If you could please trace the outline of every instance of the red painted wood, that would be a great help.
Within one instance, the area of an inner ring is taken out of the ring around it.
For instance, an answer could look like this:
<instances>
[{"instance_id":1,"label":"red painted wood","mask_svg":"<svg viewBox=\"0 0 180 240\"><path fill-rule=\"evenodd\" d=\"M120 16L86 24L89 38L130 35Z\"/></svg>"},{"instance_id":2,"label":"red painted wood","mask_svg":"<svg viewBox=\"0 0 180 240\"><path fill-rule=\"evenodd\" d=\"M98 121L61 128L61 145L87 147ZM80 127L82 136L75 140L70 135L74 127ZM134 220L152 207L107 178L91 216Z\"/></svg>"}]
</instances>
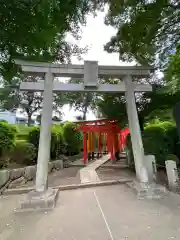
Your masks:
<instances>
[{"instance_id":1,"label":"red painted wood","mask_svg":"<svg viewBox=\"0 0 180 240\"><path fill-rule=\"evenodd\" d=\"M87 161L87 135L85 131L83 134L83 158L85 165Z\"/></svg>"},{"instance_id":2,"label":"red painted wood","mask_svg":"<svg viewBox=\"0 0 180 240\"><path fill-rule=\"evenodd\" d=\"M98 152L101 153L102 151L102 137L101 133L98 133Z\"/></svg>"},{"instance_id":3,"label":"red painted wood","mask_svg":"<svg viewBox=\"0 0 180 240\"><path fill-rule=\"evenodd\" d=\"M121 151L126 145L126 140L127 136L129 133L129 129L127 128L121 130L116 120L112 119L97 119L99 120L91 121L82 121L77 123L81 125L75 130L78 131L83 131L83 142L84 152L83 154L84 162L87 161L87 140L86 133L98 133L98 152L102 152L102 144L100 135L103 134L103 135L107 135L107 139L105 145L107 145L108 152L109 152L111 156L111 160L114 160L115 156L114 152L117 151Z\"/></svg>"}]
</instances>

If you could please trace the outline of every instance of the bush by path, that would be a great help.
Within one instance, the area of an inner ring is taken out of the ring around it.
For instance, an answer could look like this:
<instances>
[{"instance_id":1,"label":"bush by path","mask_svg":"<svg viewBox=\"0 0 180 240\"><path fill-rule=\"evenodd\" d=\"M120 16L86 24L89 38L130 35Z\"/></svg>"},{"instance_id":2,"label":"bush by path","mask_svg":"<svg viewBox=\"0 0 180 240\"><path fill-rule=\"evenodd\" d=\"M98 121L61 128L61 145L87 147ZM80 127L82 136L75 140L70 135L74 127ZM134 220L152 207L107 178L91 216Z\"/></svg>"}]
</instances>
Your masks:
<instances>
[{"instance_id":1,"label":"bush by path","mask_svg":"<svg viewBox=\"0 0 180 240\"><path fill-rule=\"evenodd\" d=\"M29 165L35 164L37 160L40 132L40 127L32 127L17 125L11 125L5 122L0 122L0 168L5 167L9 161L16 163L16 164ZM51 160L58 159L59 156L64 154L70 156L80 153L82 146L82 134L76 131L77 125L71 122L67 122L67 123L59 125L53 125L51 129Z\"/></svg>"},{"instance_id":2,"label":"bush by path","mask_svg":"<svg viewBox=\"0 0 180 240\"><path fill-rule=\"evenodd\" d=\"M17 136L17 131L16 127L13 126L5 122L0 122L0 168L6 167L6 166L8 163L10 156L10 155L13 150L15 146L16 134Z\"/></svg>"},{"instance_id":3,"label":"bush by path","mask_svg":"<svg viewBox=\"0 0 180 240\"><path fill-rule=\"evenodd\" d=\"M155 155L157 164L162 165L164 166L166 161L169 154L173 154L177 155L177 151L178 137L176 126L173 123L169 122L159 122L161 123L154 124L150 124L146 126L142 134L142 138L145 152L146 155L152 154L150 155ZM129 149L130 155L132 162L132 166L134 166L134 161L131 141L130 134L127 139L127 148Z\"/></svg>"},{"instance_id":4,"label":"bush by path","mask_svg":"<svg viewBox=\"0 0 180 240\"><path fill-rule=\"evenodd\" d=\"M35 165L37 162L37 158L36 149L34 145L24 140L17 140L14 148L11 155L10 161L19 165Z\"/></svg>"}]
</instances>

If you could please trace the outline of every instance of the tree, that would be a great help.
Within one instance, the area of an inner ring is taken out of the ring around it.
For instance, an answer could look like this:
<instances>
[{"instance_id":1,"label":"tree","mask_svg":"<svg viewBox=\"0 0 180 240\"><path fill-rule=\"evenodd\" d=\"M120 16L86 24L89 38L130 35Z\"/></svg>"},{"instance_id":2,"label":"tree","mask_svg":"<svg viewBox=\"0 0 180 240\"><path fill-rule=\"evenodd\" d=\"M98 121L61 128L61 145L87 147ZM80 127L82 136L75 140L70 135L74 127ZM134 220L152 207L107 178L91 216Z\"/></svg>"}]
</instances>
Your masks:
<instances>
[{"instance_id":1,"label":"tree","mask_svg":"<svg viewBox=\"0 0 180 240\"><path fill-rule=\"evenodd\" d=\"M54 116L52 117L52 121L57 122L61 122L62 121L60 117ZM39 124L40 126L41 124L41 120L42 114L40 114L36 116L36 120ZM60 115L61 115L61 114L60 113Z\"/></svg>"},{"instance_id":2,"label":"tree","mask_svg":"<svg viewBox=\"0 0 180 240\"><path fill-rule=\"evenodd\" d=\"M48 61L61 60L61 56L64 56L64 51L66 51L67 45L64 39L67 32L72 33L74 37L79 37L80 24L84 24L86 19L86 14L94 11L97 7L101 5L98 0L93 1L79 0L78 1L70 0L65 1L57 0L52 1L50 0L39 1L25 0L1 0L0 9L0 25L1 29L0 34L0 72L6 80L11 78L15 75L17 70L15 65L13 63L13 58L25 58L30 60L43 61Z\"/></svg>"},{"instance_id":3,"label":"tree","mask_svg":"<svg viewBox=\"0 0 180 240\"><path fill-rule=\"evenodd\" d=\"M59 122L63 121L60 119L62 118L56 117L58 116L53 116L52 119L52 121Z\"/></svg>"},{"instance_id":4,"label":"tree","mask_svg":"<svg viewBox=\"0 0 180 240\"><path fill-rule=\"evenodd\" d=\"M9 87L5 87L1 89L0 93L0 97L1 109L10 110L18 109L18 107L21 111L21 113L25 113L27 115L28 121L28 125L32 124L31 123L32 117L35 113L36 114L42 110L43 104L43 93L41 92L31 92L25 91L21 92L16 88L12 90L11 86ZM53 110L56 112L61 114L61 108L66 102L63 93L54 93L53 96ZM39 78L28 77L28 81L35 81L39 80ZM16 81L14 79L14 84L18 82L17 78Z\"/></svg>"},{"instance_id":5,"label":"tree","mask_svg":"<svg viewBox=\"0 0 180 240\"><path fill-rule=\"evenodd\" d=\"M82 112L82 120L86 120L88 109L94 110L95 108L95 94L91 92L84 93L78 92L74 92L76 93L68 93L66 94L66 98L67 102L71 105L69 106L72 107L81 112ZM69 80L69 83L77 83L75 84L81 83L82 80L81 79L77 79L73 78Z\"/></svg>"},{"instance_id":6,"label":"tree","mask_svg":"<svg viewBox=\"0 0 180 240\"><path fill-rule=\"evenodd\" d=\"M84 118L80 115L76 116L76 118L77 121L82 121L83 119Z\"/></svg>"},{"instance_id":7,"label":"tree","mask_svg":"<svg viewBox=\"0 0 180 240\"><path fill-rule=\"evenodd\" d=\"M40 114L39 113L36 117L36 121L37 121L40 126L41 124L41 119L42 115Z\"/></svg>"},{"instance_id":8,"label":"tree","mask_svg":"<svg viewBox=\"0 0 180 240\"><path fill-rule=\"evenodd\" d=\"M149 93L136 94L136 103L141 129L143 129L144 123L153 119L157 118L163 121L166 120L173 120L173 108L174 106L180 98L180 91L175 94L173 94L163 87L158 86L154 86L153 91ZM104 117L117 119L122 127L128 124L127 114L126 107L126 100L124 95L116 94L103 94L103 96L97 103L98 106Z\"/></svg>"},{"instance_id":9,"label":"tree","mask_svg":"<svg viewBox=\"0 0 180 240\"><path fill-rule=\"evenodd\" d=\"M167 84L169 92L176 93L179 91L180 91L180 44L177 44L176 51L175 53L170 55L169 61L167 65L167 67L165 71L165 80Z\"/></svg>"},{"instance_id":10,"label":"tree","mask_svg":"<svg viewBox=\"0 0 180 240\"><path fill-rule=\"evenodd\" d=\"M100 7L101 5L98 0L92 1L81 0L75 1L69 0L65 1L55 0L56 1L47 0L43 1L21 0L2 0L0 6L0 24L1 28L0 35L0 78L4 87L0 92L0 103L2 108L9 109L16 108L19 106L28 114L29 118L36 110L41 108L42 104L42 93L19 93L16 88L12 90L10 86L11 86L16 82L20 83L21 79L15 64L14 64L13 59L17 58L22 59L40 61L57 61L63 63L69 63L72 55L81 56L87 49L80 48L75 44L71 44L65 40L66 34L71 33L77 40L80 36L80 24L84 24L86 19L86 14L90 12L94 12L96 8ZM61 96L59 94L55 94L55 102L60 101Z\"/></svg>"},{"instance_id":11,"label":"tree","mask_svg":"<svg viewBox=\"0 0 180 240\"><path fill-rule=\"evenodd\" d=\"M135 60L141 64L148 64L150 63L157 64L166 62L167 57L175 48L180 39L179 23L180 21L180 5L179 1L167 0L159 0L153 1L143 0L145 1L137 0L128 0L124 1L112 0L108 0L109 5L109 9L108 13L106 17L106 23L116 28L117 30L117 34L111 38L111 40L105 45L105 50L109 52L119 52L119 58L124 61L130 61Z\"/></svg>"}]
</instances>

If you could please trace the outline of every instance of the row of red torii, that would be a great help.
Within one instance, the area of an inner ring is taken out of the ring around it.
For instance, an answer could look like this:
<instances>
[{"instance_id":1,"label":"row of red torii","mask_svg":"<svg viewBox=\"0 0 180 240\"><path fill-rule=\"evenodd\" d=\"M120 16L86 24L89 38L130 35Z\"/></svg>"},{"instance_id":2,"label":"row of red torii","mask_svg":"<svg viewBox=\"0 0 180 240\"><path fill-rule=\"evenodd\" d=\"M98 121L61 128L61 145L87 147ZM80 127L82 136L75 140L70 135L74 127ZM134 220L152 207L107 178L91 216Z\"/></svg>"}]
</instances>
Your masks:
<instances>
[{"instance_id":1,"label":"row of red torii","mask_svg":"<svg viewBox=\"0 0 180 240\"><path fill-rule=\"evenodd\" d=\"M117 122L117 120L111 119L97 119L99 120L89 121L79 121L80 127L77 128L76 131L82 131L83 133L83 158L85 165L88 161L89 157L94 155L95 151L97 151L98 155L103 153L108 153L110 154L110 158L112 161L117 160L118 160L119 156L119 153L123 151L126 145L126 138L129 133L129 129L125 128L121 130ZM95 146L95 137L97 137L97 149Z\"/></svg>"}]
</instances>

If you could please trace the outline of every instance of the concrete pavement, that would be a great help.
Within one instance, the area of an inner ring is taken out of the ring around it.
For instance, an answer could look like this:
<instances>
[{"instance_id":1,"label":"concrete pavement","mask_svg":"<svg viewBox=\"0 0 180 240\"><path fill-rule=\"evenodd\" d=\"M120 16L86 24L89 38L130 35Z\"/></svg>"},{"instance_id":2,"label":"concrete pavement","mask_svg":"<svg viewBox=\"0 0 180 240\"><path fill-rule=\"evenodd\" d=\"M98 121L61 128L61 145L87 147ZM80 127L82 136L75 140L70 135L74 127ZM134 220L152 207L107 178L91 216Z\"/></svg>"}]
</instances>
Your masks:
<instances>
[{"instance_id":1,"label":"concrete pavement","mask_svg":"<svg viewBox=\"0 0 180 240\"><path fill-rule=\"evenodd\" d=\"M88 164L87 166L81 169L80 169L79 173L80 171L80 177L81 183L93 183L100 182L100 179L96 171L97 167L98 168L109 160L109 157L110 156L106 155L101 158L97 160L92 163Z\"/></svg>"},{"instance_id":2,"label":"concrete pavement","mask_svg":"<svg viewBox=\"0 0 180 240\"><path fill-rule=\"evenodd\" d=\"M52 211L35 213L14 213L13 209L17 207L18 201L22 196L3 196L0 202L0 240L28 240L37 239L50 240L54 239L73 240L119 240L123 239L138 240L157 240L180 239L180 227L179 225L180 219L179 196L169 195L164 199L156 200L138 200L136 196L132 193L131 189L122 184L115 186L110 186L87 189L80 189L60 192L57 207Z\"/></svg>"}]
</instances>

